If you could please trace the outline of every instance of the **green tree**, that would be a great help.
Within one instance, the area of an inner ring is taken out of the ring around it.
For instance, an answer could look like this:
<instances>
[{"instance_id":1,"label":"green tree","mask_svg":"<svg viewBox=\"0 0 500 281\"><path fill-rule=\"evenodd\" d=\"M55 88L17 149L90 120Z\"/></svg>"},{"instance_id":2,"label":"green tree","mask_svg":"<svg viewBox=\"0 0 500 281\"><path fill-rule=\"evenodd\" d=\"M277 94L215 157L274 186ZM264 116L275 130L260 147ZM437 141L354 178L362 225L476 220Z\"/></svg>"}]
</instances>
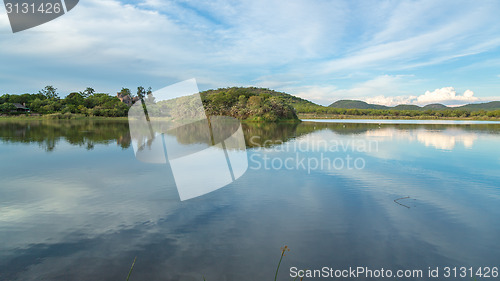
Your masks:
<instances>
[{"instance_id":1,"label":"green tree","mask_svg":"<svg viewBox=\"0 0 500 281\"><path fill-rule=\"evenodd\" d=\"M150 87L148 87L147 91L144 87L140 86L137 89L137 95L141 100L148 96L152 94L152 88Z\"/></svg>"},{"instance_id":2,"label":"green tree","mask_svg":"<svg viewBox=\"0 0 500 281\"><path fill-rule=\"evenodd\" d=\"M131 93L130 89L126 88L123 88L123 86L119 93L123 95L130 95L128 96L133 97L132 93Z\"/></svg>"},{"instance_id":3,"label":"green tree","mask_svg":"<svg viewBox=\"0 0 500 281\"><path fill-rule=\"evenodd\" d=\"M93 95L95 92L96 91L92 88L90 87L88 87L81 93L84 98L88 98L88 97Z\"/></svg>"},{"instance_id":4,"label":"green tree","mask_svg":"<svg viewBox=\"0 0 500 281\"><path fill-rule=\"evenodd\" d=\"M137 96L141 99L143 99L145 96L146 92L144 88L145 87L139 86L137 89Z\"/></svg>"},{"instance_id":5,"label":"green tree","mask_svg":"<svg viewBox=\"0 0 500 281\"><path fill-rule=\"evenodd\" d=\"M9 94L5 94L1 96L0 97L0 104L1 104L5 103L9 101L10 96Z\"/></svg>"},{"instance_id":6,"label":"green tree","mask_svg":"<svg viewBox=\"0 0 500 281\"><path fill-rule=\"evenodd\" d=\"M43 113L41 109L43 106L47 105L48 101L45 97L42 99L38 98L31 102L30 107L33 112Z\"/></svg>"},{"instance_id":7,"label":"green tree","mask_svg":"<svg viewBox=\"0 0 500 281\"><path fill-rule=\"evenodd\" d=\"M72 92L74 93L71 93L64 99L66 104L69 105L73 105L76 107L77 107L84 104L84 96L80 93L76 92Z\"/></svg>"},{"instance_id":8,"label":"green tree","mask_svg":"<svg viewBox=\"0 0 500 281\"><path fill-rule=\"evenodd\" d=\"M4 103L0 105L0 112L5 113L9 113L16 110L16 105L15 107L13 103Z\"/></svg>"},{"instance_id":9,"label":"green tree","mask_svg":"<svg viewBox=\"0 0 500 281\"><path fill-rule=\"evenodd\" d=\"M46 97L48 99L55 99L59 98L59 94L57 92L57 88L54 87L50 85L46 86L45 85L44 89L40 90L39 93Z\"/></svg>"}]
</instances>

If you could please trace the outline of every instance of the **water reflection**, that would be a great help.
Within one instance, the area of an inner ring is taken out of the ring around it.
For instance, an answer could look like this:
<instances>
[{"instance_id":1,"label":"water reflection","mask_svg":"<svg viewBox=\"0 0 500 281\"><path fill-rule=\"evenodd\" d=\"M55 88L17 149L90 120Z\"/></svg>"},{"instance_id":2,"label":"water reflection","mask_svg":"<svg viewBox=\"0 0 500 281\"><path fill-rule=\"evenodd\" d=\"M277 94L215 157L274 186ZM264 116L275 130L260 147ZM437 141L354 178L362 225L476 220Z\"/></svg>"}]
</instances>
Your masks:
<instances>
[{"instance_id":1,"label":"water reflection","mask_svg":"<svg viewBox=\"0 0 500 281\"><path fill-rule=\"evenodd\" d=\"M327 123L302 122L304 123L242 123L245 141L248 148L257 147L268 147L282 144L286 142L319 130L328 130L338 135L364 135L368 137L395 138L395 137L404 138L410 141L416 140L426 145L441 149L453 149L455 145L461 143L467 148L471 148L479 133L494 135L500 134L500 126L494 124L472 125L439 125L389 124ZM58 144L67 144L92 149L97 145L108 145L114 143L124 149L131 147L131 140L128 121L90 120L33 120L29 121L0 121L0 141L6 143L36 143L46 151L54 151ZM195 150L211 145L211 138L206 136L206 131L199 128L205 124L194 123L189 126L184 126L168 132L169 136L175 137L175 143L187 145L183 147L188 151L180 150L183 155L189 152L189 147ZM229 134L221 132L221 137ZM200 145L196 148L191 145ZM227 131L233 133L233 129Z\"/></svg>"},{"instance_id":2,"label":"water reflection","mask_svg":"<svg viewBox=\"0 0 500 281\"><path fill-rule=\"evenodd\" d=\"M126 122L38 122L0 122L0 242L0 280L124 280L134 256L139 257L130 280L204 280L253 280L272 279L281 247L285 243L293 250L283 259L281 279L286 280L289 267L307 268L363 266L403 269L425 269L429 266L491 266L499 260L500 247L497 242L500 232L499 144L500 138L498 125L445 126L441 125L383 125L303 123L299 124L243 124L249 157L262 163L264 155L282 159L296 154L295 150L284 150L283 146L296 147L294 143L312 145L324 141L350 144L348 149L335 151L335 156L364 157L367 166L362 170L332 169L303 170L271 169L250 169L238 180L226 187L192 200L180 202L169 166L145 164L135 160ZM166 136L173 141L190 145L200 144L191 134L178 133ZM367 150L357 149L358 140L379 142L377 149ZM299 150L306 157L316 157L327 148ZM408 196L412 199L410 209L394 204L394 200ZM49 150L46 143L50 140L53 144ZM93 149L87 149L89 143L93 143Z\"/></svg>"},{"instance_id":3,"label":"water reflection","mask_svg":"<svg viewBox=\"0 0 500 281\"><path fill-rule=\"evenodd\" d=\"M477 133L473 133L460 129L455 128L449 129L448 128L439 131L422 129L409 131L394 130L393 127L366 132L366 137L376 137L393 139L396 138L403 138L410 141L414 141L415 140L423 144L428 147L432 147L445 150L453 150L457 144L461 144L466 148L472 148L475 142L478 138Z\"/></svg>"},{"instance_id":4,"label":"water reflection","mask_svg":"<svg viewBox=\"0 0 500 281\"><path fill-rule=\"evenodd\" d=\"M120 121L78 120L25 120L27 121L8 120L0 121L0 141L7 143L37 143L40 147L46 151L51 151L55 150L58 144L63 143L83 147L87 149L93 149L96 144L109 144L113 142L125 149L130 146L130 136L127 121Z\"/></svg>"}]
</instances>

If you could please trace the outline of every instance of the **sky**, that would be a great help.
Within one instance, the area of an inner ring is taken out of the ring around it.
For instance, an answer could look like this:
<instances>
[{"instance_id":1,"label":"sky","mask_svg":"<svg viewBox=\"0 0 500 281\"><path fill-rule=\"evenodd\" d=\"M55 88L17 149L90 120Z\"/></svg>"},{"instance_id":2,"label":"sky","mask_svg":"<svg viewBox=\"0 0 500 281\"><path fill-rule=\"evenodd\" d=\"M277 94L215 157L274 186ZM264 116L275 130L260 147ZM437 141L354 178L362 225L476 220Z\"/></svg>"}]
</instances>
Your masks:
<instances>
[{"instance_id":1,"label":"sky","mask_svg":"<svg viewBox=\"0 0 500 281\"><path fill-rule=\"evenodd\" d=\"M48 85L56 86L61 96L90 87L99 92L114 94L123 87L135 89L140 85L157 89L192 78L196 78L200 90L239 86L263 87L285 92L325 105L341 99L357 99L384 105L440 103L454 105L500 100L500 1L313 1L307 0L289 1L267 0L201 1L179 0L81 0L79 4L65 15L45 24L17 33L12 33L5 7L0 6L0 93L33 93Z\"/></svg>"}]
</instances>

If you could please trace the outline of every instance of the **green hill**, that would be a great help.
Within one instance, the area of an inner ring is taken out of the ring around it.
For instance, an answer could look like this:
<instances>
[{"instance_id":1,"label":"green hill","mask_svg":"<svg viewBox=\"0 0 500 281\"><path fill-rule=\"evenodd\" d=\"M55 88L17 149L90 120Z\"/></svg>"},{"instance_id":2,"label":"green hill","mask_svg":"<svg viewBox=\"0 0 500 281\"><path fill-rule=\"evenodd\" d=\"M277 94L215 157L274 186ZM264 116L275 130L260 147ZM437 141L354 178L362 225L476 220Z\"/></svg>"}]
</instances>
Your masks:
<instances>
[{"instance_id":1,"label":"green hill","mask_svg":"<svg viewBox=\"0 0 500 281\"><path fill-rule=\"evenodd\" d=\"M469 110L473 111L478 110L500 110L500 101L493 101L493 102L474 104L468 104L463 106L457 107L455 108Z\"/></svg>"},{"instance_id":2,"label":"green hill","mask_svg":"<svg viewBox=\"0 0 500 281\"><path fill-rule=\"evenodd\" d=\"M213 115L228 115L241 119L263 121L296 120L296 114L326 114L352 116L406 116L413 117L417 116L452 117L497 116L500 105L500 101L478 104L471 104L459 107L448 107L442 104L430 104L423 107L407 104L399 105L392 107L368 103L360 100L339 100L328 106L319 105L307 100L285 93L263 88L249 87L231 87L205 91L201 93L206 109Z\"/></svg>"},{"instance_id":3,"label":"green hill","mask_svg":"<svg viewBox=\"0 0 500 281\"><path fill-rule=\"evenodd\" d=\"M247 88L234 87L230 88L222 88L215 90L208 90L200 93L205 108L208 115L218 115L231 116L243 120L272 122L277 121L299 121L295 111L294 106L301 105L314 105L313 103L297 97L267 89L251 87Z\"/></svg>"},{"instance_id":4,"label":"green hill","mask_svg":"<svg viewBox=\"0 0 500 281\"><path fill-rule=\"evenodd\" d=\"M409 105L407 104L391 107L380 105L365 103L367 102L356 100L339 100L328 106L332 108L345 109L379 109L402 110L441 110L448 109L452 110L457 109L461 109L471 111L486 110L484 111L496 110L500 110L500 101L496 101L485 103L469 104L457 107L449 107L442 104L430 104L422 107L415 105Z\"/></svg>"},{"instance_id":5,"label":"green hill","mask_svg":"<svg viewBox=\"0 0 500 281\"><path fill-rule=\"evenodd\" d=\"M389 107L381 105L369 104L363 101L355 100L339 100L328 106L332 108L354 109L385 109L389 108Z\"/></svg>"},{"instance_id":6,"label":"green hill","mask_svg":"<svg viewBox=\"0 0 500 281\"><path fill-rule=\"evenodd\" d=\"M202 96L206 95L207 96L224 93L239 93L243 95L259 95L277 97L281 99L285 103L292 106L298 106L296 105L305 106L314 106L323 107L310 101L303 99L302 98L285 93L272 90L266 88L248 87L229 87L227 88L221 88L214 90L209 90L201 92Z\"/></svg>"},{"instance_id":7,"label":"green hill","mask_svg":"<svg viewBox=\"0 0 500 281\"><path fill-rule=\"evenodd\" d=\"M424 106L423 109L427 110L428 109L435 110L444 109L448 108L448 107L442 104L436 103L434 104L429 104Z\"/></svg>"},{"instance_id":8,"label":"green hill","mask_svg":"<svg viewBox=\"0 0 500 281\"><path fill-rule=\"evenodd\" d=\"M394 107L390 108L392 109L397 110L422 110L422 108L416 105L415 105L401 104L403 105L398 105Z\"/></svg>"}]
</instances>

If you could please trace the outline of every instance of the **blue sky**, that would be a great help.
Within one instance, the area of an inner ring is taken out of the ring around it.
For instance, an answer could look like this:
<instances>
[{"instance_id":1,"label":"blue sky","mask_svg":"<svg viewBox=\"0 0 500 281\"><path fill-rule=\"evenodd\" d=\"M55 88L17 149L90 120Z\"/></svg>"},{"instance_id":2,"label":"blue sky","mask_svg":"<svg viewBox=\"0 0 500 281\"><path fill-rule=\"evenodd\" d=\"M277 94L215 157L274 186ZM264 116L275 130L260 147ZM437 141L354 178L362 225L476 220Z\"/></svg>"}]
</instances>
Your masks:
<instances>
[{"instance_id":1,"label":"blue sky","mask_svg":"<svg viewBox=\"0 0 500 281\"><path fill-rule=\"evenodd\" d=\"M287 92L326 105L340 99L360 99L375 103L392 105L402 103L425 104L437 102L453 105L494 100L500 100L500 1L307 1L243 0L235 1L81 0L79 4L67 14L49 23L18 33L12 34L4 7L0 7L0 94L34 92L49 84L56 86L62 95L91 86L99 92L115 93L123 87L151 86L156 89L191 78L197 78L200 90L232 86L259 86Z\"/></svg>"}]
</instances>

